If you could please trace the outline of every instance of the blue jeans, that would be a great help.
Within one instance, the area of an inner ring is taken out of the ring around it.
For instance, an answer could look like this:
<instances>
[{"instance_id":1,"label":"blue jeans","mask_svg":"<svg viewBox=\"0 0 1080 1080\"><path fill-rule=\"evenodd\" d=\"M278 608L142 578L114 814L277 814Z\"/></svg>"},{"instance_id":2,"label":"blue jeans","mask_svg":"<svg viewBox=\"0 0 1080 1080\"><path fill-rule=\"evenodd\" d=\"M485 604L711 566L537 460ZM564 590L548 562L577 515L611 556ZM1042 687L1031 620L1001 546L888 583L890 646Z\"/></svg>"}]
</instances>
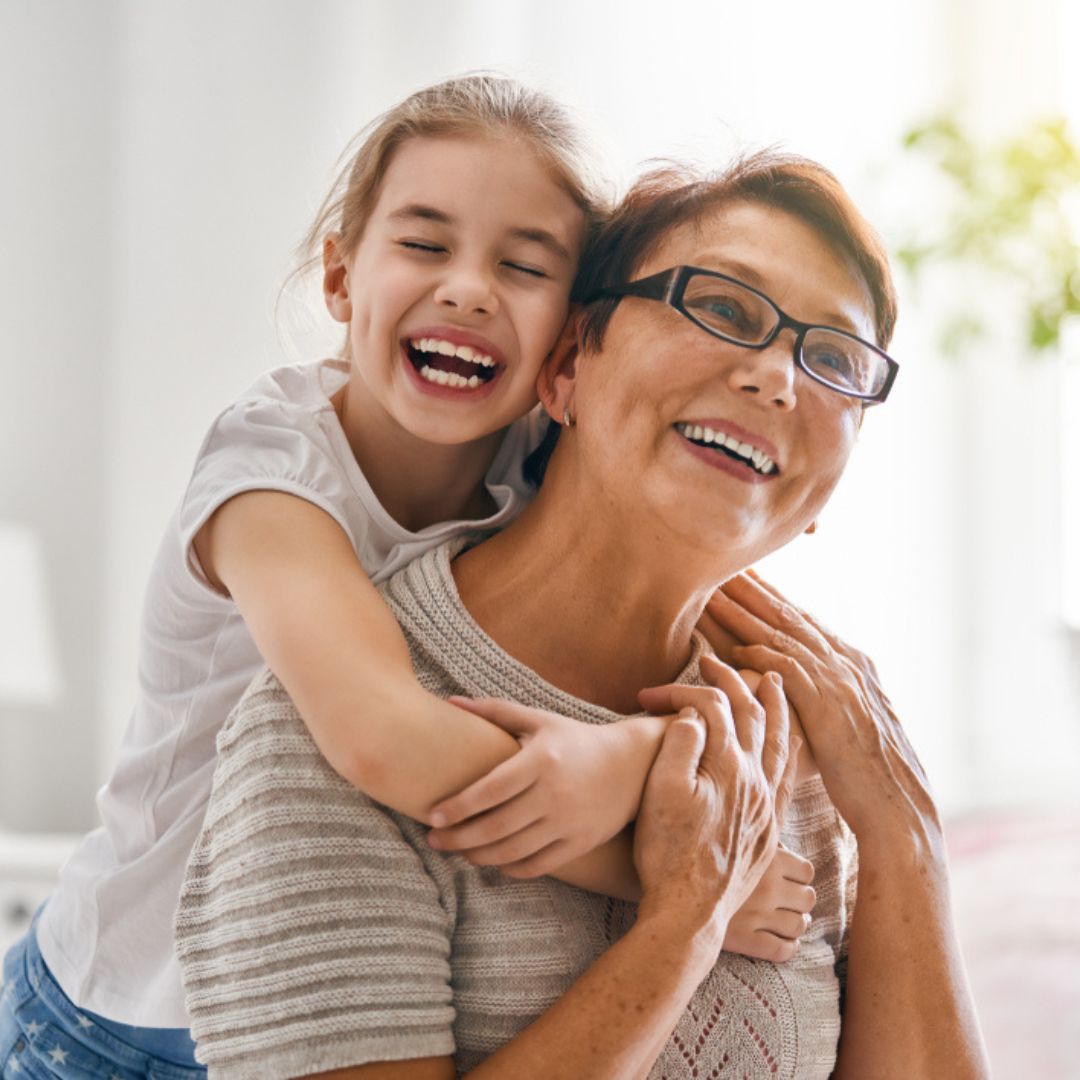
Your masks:
<instances>
[{"instance_id":1,"label":"blue jeans","mask_svg":"<svg viewBox=\"0 0 1080 1080\"><path fill-rule=\"evenodd\" d=\"M194 1080L205 1080L206 1070L194 1059L194 1045L187 1030L142 1028L118 1024L74 1006L54 980L37 947L34 925L8 952L3 963L3 989L0 998L0 1080Z\"/></svg>"}]
</instances>

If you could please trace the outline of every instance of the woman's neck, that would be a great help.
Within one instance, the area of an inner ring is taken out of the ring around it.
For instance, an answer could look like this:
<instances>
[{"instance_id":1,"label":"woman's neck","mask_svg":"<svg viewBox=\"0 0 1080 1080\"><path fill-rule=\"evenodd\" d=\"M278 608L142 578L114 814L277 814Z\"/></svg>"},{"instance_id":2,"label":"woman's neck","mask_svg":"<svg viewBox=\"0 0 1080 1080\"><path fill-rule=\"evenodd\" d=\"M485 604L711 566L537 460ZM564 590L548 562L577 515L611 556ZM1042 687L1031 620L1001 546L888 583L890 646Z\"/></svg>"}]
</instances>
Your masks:
<instances>
[{"instance_id":1,"label":"woman's neck","mask_svg":"<svg viewBox=\"0 0 1080 1080\"><path fill-rule=\"evenodd\" d=\"M383 508L401 525L413 533L438 522L460 519L481 519L493 514L497 508L483 481L501 443L503 430L482 439L455 445L434 444L421 440L404 430L350 381L331 399L355 459Z\"/></svg>"},{"instance_id":2,"label":"woman's neck","mask_svg":"<svg viewBox=\"0 0 1080 1080\"><path fill-rule=\"evenodd\" d=\"M453 573L463 603L480 626L506 651L553 684L578 697L623 713L639 711L636 696L640 688L672 681L690 659L692 632L717 580L700 571L695 580L690 563L658 542L639 521L619 523L609 507L591 512L569 504L545 486L535 502L511 526L454 560Z\"/></svg>"}]
</instances>

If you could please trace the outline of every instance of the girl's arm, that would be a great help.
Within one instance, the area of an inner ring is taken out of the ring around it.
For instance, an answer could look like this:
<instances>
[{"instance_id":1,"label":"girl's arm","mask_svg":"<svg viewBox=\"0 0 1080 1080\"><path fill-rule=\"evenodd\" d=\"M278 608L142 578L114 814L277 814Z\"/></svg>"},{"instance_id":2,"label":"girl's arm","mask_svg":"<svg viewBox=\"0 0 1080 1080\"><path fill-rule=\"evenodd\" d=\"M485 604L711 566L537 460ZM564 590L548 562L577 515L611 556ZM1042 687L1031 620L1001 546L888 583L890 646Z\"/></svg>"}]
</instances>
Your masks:
<instances>
[{"instance_id":1,"label":"girl's arm","mask_svg":"<svg viewBox=\"0 0 1080 1080\"><path fill-rule=\"evenodd\" d=\"M691 688L687 697L698 705L669 727L646 789L634 853L645 892L634 927L605 953L546 1012L467 1075L474 1079L513 1077L522 1080L645 1080L697 986L715 963L728 919L760 874L776 841L781 804L789 795L794 773L787 766L788 752L786 707L779 681L767 680L759 694L760 717L753 710L749 691L736 692L737 675L728 668L723 685L733 699L730 712L701 688ZM455 1075L451 1057L430 1057L407 1061L374 1063L318 1074L330 1080L445 1080Z\"/></svg>"},{"instance_id":2,"label":"girl's arm","mask_svg":"<svg viewBox=\"0 0 1080 1080\"><path fill-rule=\"evenodd\" d=\"M517 753L520 743L504 730L425 691L416 681L408 648L398 624L359 563L346 534L328 514L300 497L273 491L253 491L224 502L197 534L193 543L204 574L213 586L234 600L260 652L292 697L321 753L340 776L378 801L426 823L433 805L465 787ZM630 899L637 896L630 835L622 832L601 848L544 871L582 887ZM624 819L608 830L608 836L633 816L641 787L637 787ZM612 746L629 745L628 732L611 732ZM655 744L642 768L641 783L655 752Z\"/></svg>"}]
</instances>

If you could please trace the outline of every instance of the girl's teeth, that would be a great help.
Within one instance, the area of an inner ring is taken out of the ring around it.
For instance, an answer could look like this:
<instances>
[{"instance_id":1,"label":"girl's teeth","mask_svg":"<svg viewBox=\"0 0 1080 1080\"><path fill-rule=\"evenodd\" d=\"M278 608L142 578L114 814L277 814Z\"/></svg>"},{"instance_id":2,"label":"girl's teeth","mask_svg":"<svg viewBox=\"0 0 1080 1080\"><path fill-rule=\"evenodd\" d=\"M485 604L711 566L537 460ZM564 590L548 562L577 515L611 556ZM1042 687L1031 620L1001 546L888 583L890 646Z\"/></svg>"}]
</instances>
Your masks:
<instances>
[{"instance_id":1,"label":"girl's teeth","mask_svg":"<svg viewBox=\"0 0 1080 1080\"><path fill-rule=\"evenodd\" d=\"M439 370L426 365L420 369L421 376L428 381L436 384L460 389L475 388L481 384L482 380L476 375L466 378L456 373Z\"/></svg>"},{"instance_id":2,"label":"girl's teeth","mask_svg":"<svg viewBox=\"0 0 1080 1080\"><path fill-rule=\"evenodd\" d=\"M420 352L436 353L445 356L458 358L482 367L495 367L495 361L489 356L467 345L456 346L451 342L434 338L424 338L415 340L411 343L413 348Z\"/></svg>"}]
</instances>

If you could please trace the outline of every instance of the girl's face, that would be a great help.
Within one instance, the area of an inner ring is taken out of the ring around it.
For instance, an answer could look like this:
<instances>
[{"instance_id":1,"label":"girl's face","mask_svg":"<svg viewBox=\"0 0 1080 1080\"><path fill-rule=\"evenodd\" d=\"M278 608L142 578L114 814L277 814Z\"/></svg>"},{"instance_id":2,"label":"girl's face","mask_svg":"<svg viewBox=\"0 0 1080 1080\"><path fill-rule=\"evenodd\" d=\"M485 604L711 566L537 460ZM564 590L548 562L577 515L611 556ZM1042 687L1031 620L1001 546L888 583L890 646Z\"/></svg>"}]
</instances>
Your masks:
<instances>
[{"instance_id":1,"label":"girl's face","mask_svg":"<svg viewBox=\"0 0 1080 1080\"><path fill-rule=\"evenodd\" d=\"M793 364L794 332L787 328L763 351L743 348L712 337L671 307L653 300L623 297L610 322L599 354L579 357L574 374L555 378L555 387L572 400L578 465L594 474L595 487L612 507L631 506L640 524L648 514L703 550L723 551L743 567L786 543L812 523L838 481L854 444L862 417L861 403L818 384ZM875 341L872 300L862 280L817 232L793 215L760 204L741 202L723 206L702 220L673 229L633 276L638 279L682 263L720 271L761 290L795 319L845 330ZM705 429L729 435L772 458L775 468L766 475L713 445L702 446ZM561 416L562 397L548 405Z\"/></svg>"},{"instance_id":2,"label":"girl's face","mask_svg":"<svg viewBox=\"0 0 1080 1080\"><path fill-rule=\"evenodd\" d=\"M469 137L415 137L394 152L357 250L345 260L330 237L325 250L324 292L331 315L348 325L353 384L357 383L369 417L382 424L387 421L430 443L456 444L475 440L505 427L535 404L537 373L565 321L585 225L583 212L524 140Z\"/></svg>"}]
</instances>

